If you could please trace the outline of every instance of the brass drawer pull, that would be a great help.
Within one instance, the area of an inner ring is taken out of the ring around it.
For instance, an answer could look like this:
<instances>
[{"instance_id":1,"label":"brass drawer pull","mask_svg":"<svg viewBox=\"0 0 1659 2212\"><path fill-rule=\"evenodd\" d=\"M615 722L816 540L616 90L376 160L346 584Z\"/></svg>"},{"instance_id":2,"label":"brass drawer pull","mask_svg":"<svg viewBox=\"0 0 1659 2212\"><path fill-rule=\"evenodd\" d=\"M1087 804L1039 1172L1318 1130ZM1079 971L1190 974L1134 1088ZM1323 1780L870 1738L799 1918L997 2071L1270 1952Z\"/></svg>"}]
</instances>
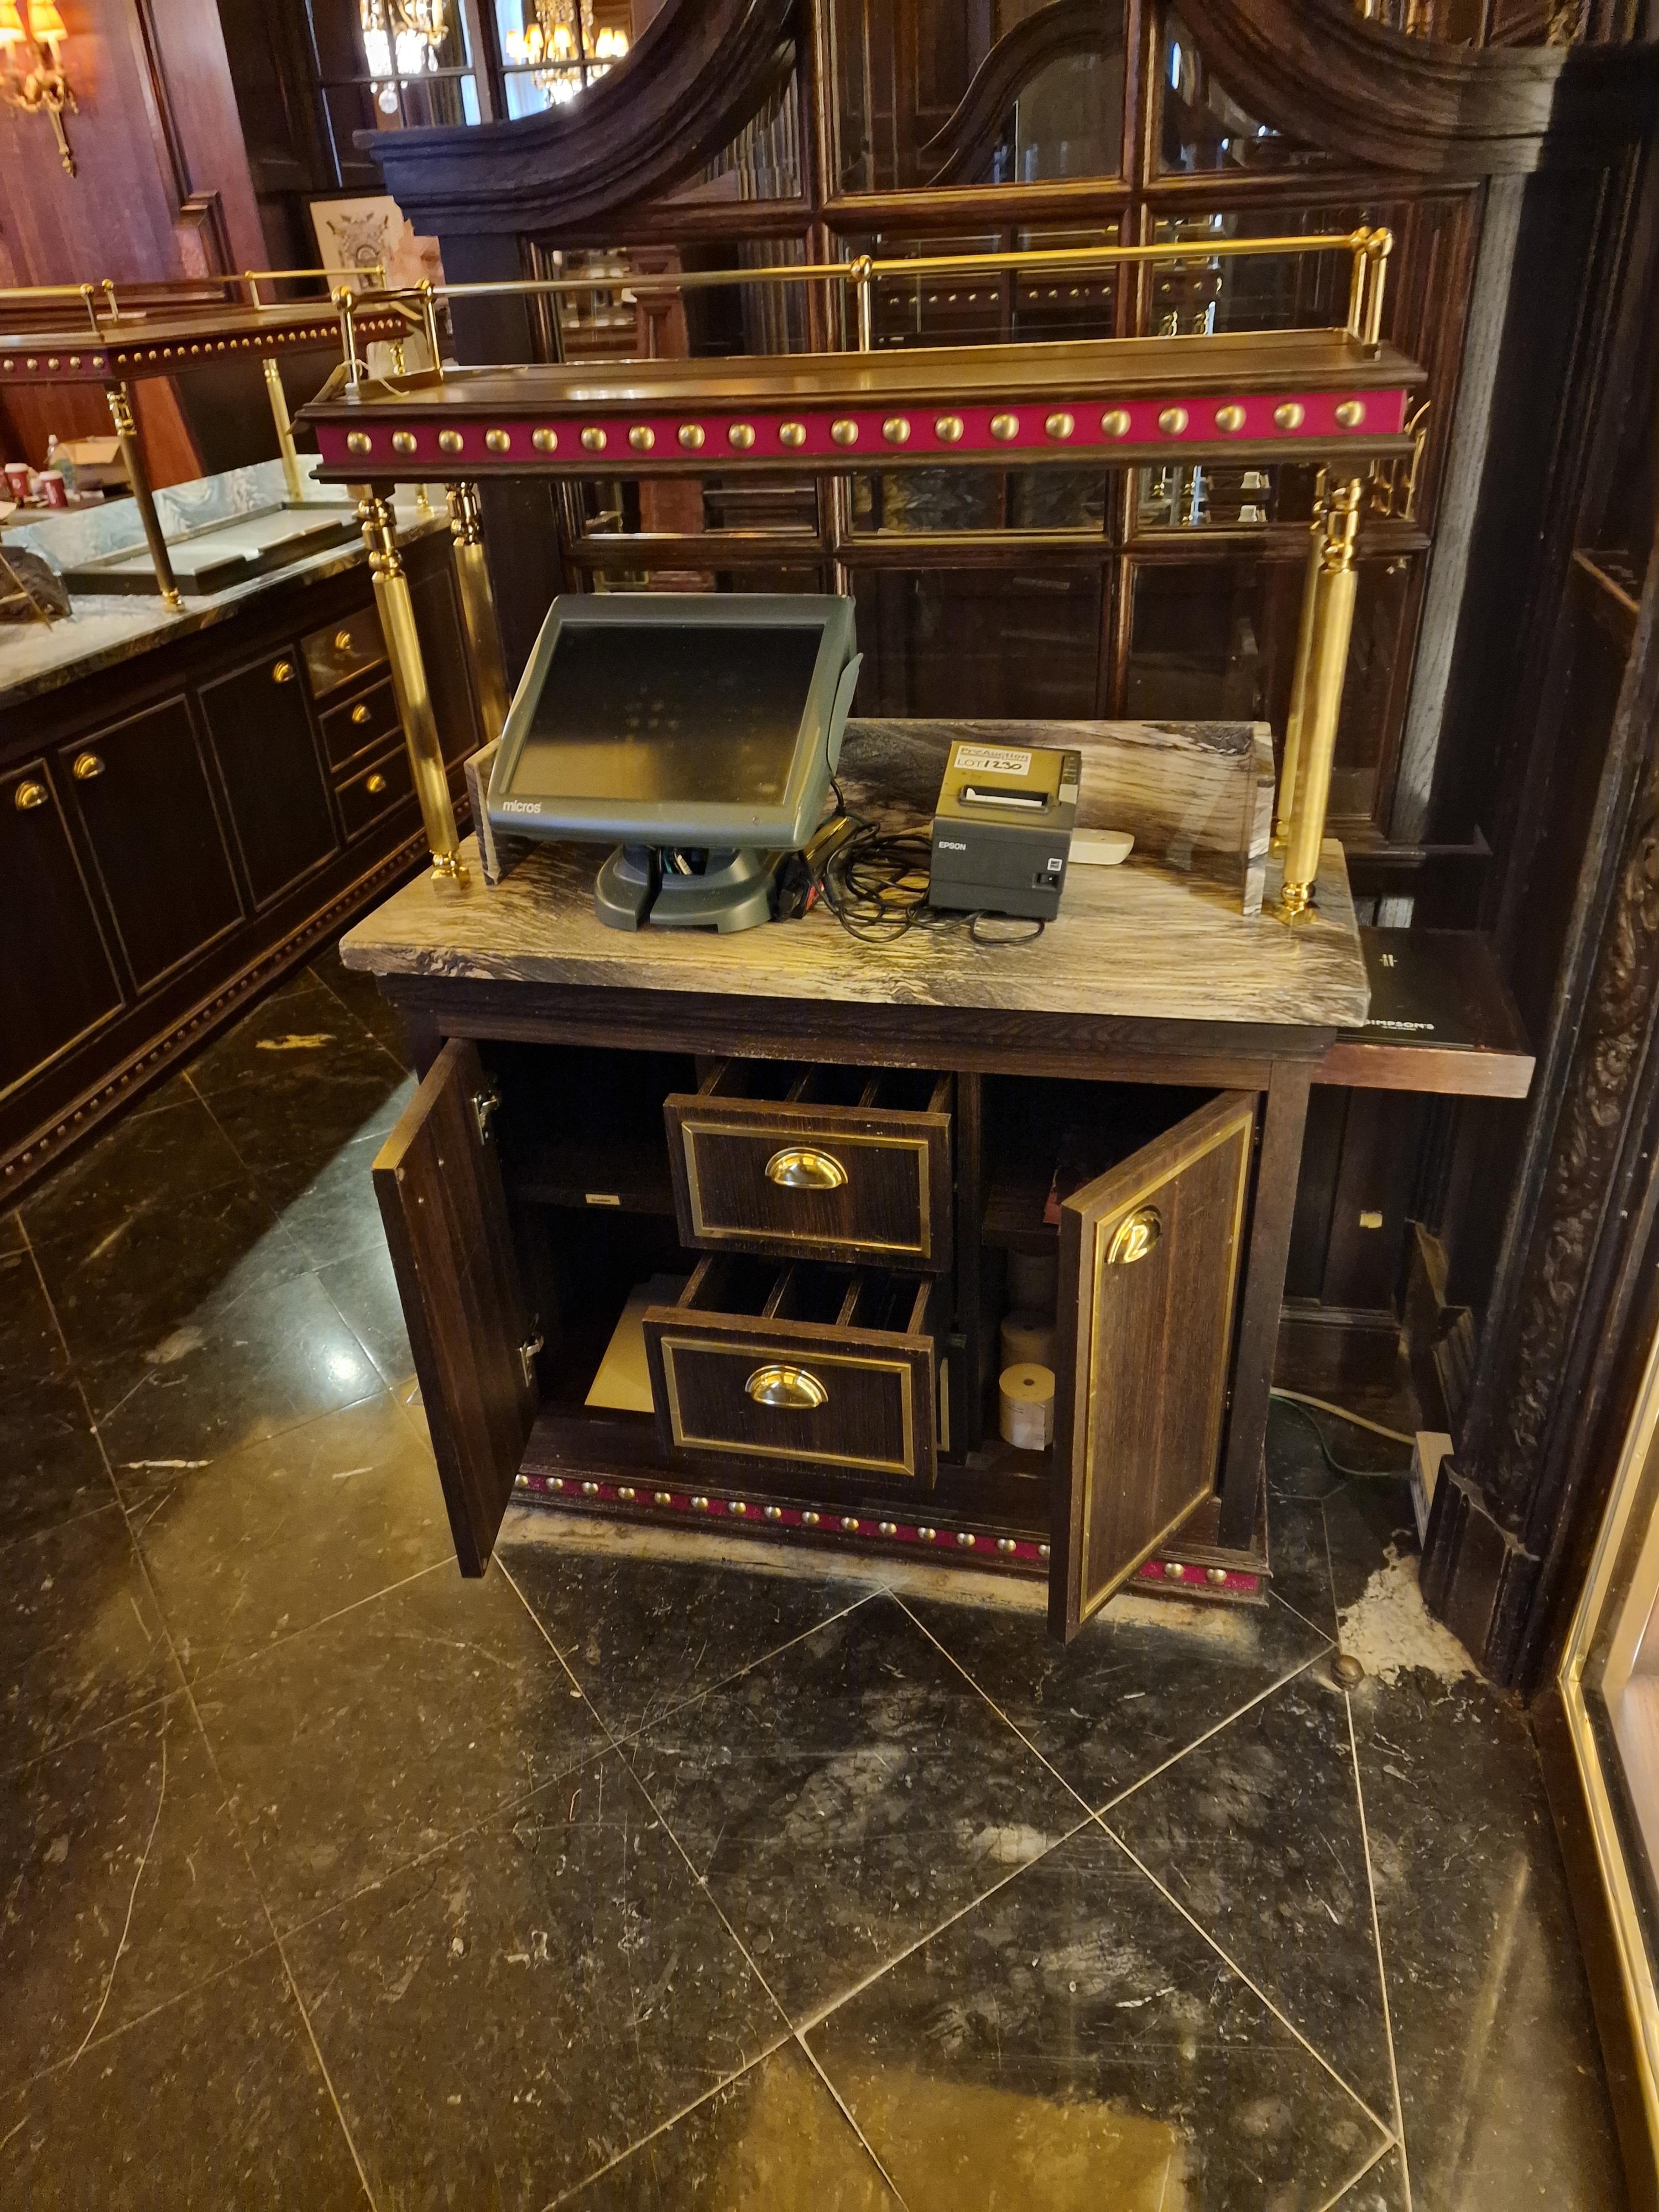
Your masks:
<instances>
[{"instance_id":1,"label":"brass drawer pull","mask_svg":"<svg viewBox=\"0 0 1659 2212\"><path fill-rule=\"evenodd\" d=\"M349 653L353 647L353 638L349 630L343 629L336 633L334 642L335 650L342 653Z\"/></svg>"},{"instance_id":2,"label":"brass drawer pull","mask_svg":"<svg viewBox=\"0 0 1659 2212\"><path fill-rule=\"evenodd\" d=\"M352 723L360 726L368 722L371 718L371 711L367 704L360 703L352 708L349 718Z\"/></svg>"},{"instance_id":3,"label":"brass drawer pull","mask_svg":"<svg viewBox=\"0 0 1659 2212\"><path fill-rule=\"evenodd\" d=\"M293 679L295 673L293 664L286 659L276 662L271 672L273 682L280 684L288 683Z\"/></svg>"},{"instance_id":4,"label":"brass drawer pull","mask_svg":"<svg viewBox=\"0 0 1659 2212\"><path fill-rule=\"evenodd\" d=\"M828 1389L816 1375L802 1368L781 1364L762 1366L750 1376L744 1387L748 1396L757 1404L787 1410L812 1410L827 1403Z\"/></svg>"},{"instance_id":5,"label":"brass drawer pull","mask_svg":"<svg viewBox=\"0 0 1659 2212\"><path fill-rule=\"evenodd\" d=\"M83 781L94 779L104 773L106 764L102 758L94 752L87 750L76 756L72 764L72 773L76 779Z\"/></svg>"},{"instance_id":6,"label":"brass drawer pull","mask_svg":"<svg viewBox=\"0 0 1659 2212\"><path fill-rule=\"evenodd\" d=\"M24 780L15 787L14 804L18 811L30 811L46 805L49 799L49 793L45 784L36 780Z\"/></svg>"},{"instance_id":7,"label":"brass drawer pull","mask_svg":"<svg viewBox=\"0 0 1659 2212\"><path fill-rule=\"evenodd\" d=\"M366 790L372 794L382 793L387 787L387 779L384 774L377 772L368 777L366 783Z\"/></svg>"},{"instance_id":8,"label":"brass drawer pull","mask_svg":"<svg viewBox=\"0 0 1659 2212\"><path fill-rule=\"evenodd\" d=\"M846 1169L839 1160L827 1152L806 1147L789 1147L778 1152L766 1163L765 1177L775 1185L792 1189L830 1190L844 1187L848 1180Z\"/></svg>"},{"instance_id":9,"label":"brass drawer pull","mask_svg":"<svg viewBox=\"0 0 1659 2212\"><path fill-rule=\"evenodd\" d=\"M1133 1212L1121 1222L1112 1238L1107 1254L1107 1265L1129 1265L1147 1256L1161 1239L1162 1229L1160 1218L1156 1209L1147 1206Z\"/></svg>"}]
</instances>

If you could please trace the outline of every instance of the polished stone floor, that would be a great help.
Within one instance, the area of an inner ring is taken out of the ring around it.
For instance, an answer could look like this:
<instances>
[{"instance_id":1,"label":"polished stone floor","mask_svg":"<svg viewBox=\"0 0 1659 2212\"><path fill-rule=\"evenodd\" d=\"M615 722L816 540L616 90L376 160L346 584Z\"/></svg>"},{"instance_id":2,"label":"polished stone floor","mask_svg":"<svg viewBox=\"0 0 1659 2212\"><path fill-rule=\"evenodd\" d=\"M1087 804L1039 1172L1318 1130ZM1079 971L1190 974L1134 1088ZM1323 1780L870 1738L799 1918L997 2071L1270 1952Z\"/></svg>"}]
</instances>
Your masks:
<instances>
[{"instance_id":1,"label":"polished stone floor","mask_svg":"<svg viewBox=\"0 0 1659 2212\"><path fill-rule=\"evenodd\" d=\"M599 2207L1051 2212L1611 2212L1623 2203L1607 2100L1559 1862L1525 1725L1431 1633L1412 1582L1409 1500L1397 1478L1334 1473L1300 1419L1276 1413L1272 1455L1275 1597L1260 1612L1121 1601L1061 1655L1033 1611L927 1589L561 1540L550 1517L520 1515L482 1583L457 1576L369 1185L369 1161L408 1092L394 1023L331 957L287 987L0 1225L0 2205L27 2207ZM1339 1619L1370 1671L1346 1695L1328 1671ZM1375 1466L1389 1447L1333 1431L1350 1465Z\"/></svg>"}]
</instances>

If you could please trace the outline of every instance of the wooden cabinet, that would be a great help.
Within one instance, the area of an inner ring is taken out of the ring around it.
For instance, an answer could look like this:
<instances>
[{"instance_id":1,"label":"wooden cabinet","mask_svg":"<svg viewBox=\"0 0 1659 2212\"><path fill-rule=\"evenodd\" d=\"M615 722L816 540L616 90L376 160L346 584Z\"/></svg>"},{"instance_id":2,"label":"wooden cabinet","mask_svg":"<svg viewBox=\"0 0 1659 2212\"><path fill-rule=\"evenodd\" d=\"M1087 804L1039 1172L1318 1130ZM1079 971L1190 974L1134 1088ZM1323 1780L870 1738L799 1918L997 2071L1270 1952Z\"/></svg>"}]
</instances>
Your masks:
<instances>
[{"instance_id":1,"label":"wooden cabinet","mask_svg":"<svg viewBox=\"0 0 1659 2212\"><path fill-rule=\"evenodd\" d=\"M244 913L194 715L187 696L179 695L75 739L58 751L56 779L71 798L135 988L143 992L233 928Z\"/></svg>"},{"instance_id":2,"label":"wooden cabinet","mask_svg":"<svg viewBox=\"0 0 1659 2212\"><path fill-rule=\"evenodd\" d=\"M122 1004L122 995L89 890L66 831L58 794L46 762L36 759L0 779L0 874L6 884L9 920L7 957L0 968L0 1091L5 1091L101 1025Z\"/></svg>"},{"instance_id":3,"label":"wooden cabinet","mask_svg":"<svg viewBox=\"0 0 1659 2212\"><path fill-rule=\"evenodd\" d=\"M226 792L236 845L255 907L263 907L333 854L339 842L310 717L297 649L286 644L204 687L199 695L211 744Z\"/></svg>"}]
</instances>

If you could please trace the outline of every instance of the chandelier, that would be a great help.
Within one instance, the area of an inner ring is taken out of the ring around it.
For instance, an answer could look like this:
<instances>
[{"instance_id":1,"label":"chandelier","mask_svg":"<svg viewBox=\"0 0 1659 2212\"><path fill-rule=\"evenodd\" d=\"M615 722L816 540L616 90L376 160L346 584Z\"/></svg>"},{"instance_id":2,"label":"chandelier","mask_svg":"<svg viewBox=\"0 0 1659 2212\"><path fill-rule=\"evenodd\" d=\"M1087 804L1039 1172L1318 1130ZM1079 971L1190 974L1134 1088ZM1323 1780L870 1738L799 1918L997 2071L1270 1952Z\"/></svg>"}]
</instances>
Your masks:
<instances>
[{"instance_id":1,"label":"chandelier","mask_svg":"<svg viewBox=\"0 0 1659 2212\"><path fill-rule=\"evenodd\" d=\"M398 81L437 68L437 51L447 35L446 0L360 0L360 19L371 87L381 112L394 115L398 106Z\"/></svg>"},{"instance_id":2,"label":"chandelier","mask_svg":"<svg viewBox=\"0 0 1659 2212\"><path fill-rule=\"evenodd\" d=\"M563 105L574 98L582 88L583 77L576 73L579 64L584 66L587 81L599 77L629 52L629 38L623 29L593 27L593 0L534 0L534 20L522 29L507 31L503 45L510 64L530 68L546 105Z\"/></svg>"}]
</instances>

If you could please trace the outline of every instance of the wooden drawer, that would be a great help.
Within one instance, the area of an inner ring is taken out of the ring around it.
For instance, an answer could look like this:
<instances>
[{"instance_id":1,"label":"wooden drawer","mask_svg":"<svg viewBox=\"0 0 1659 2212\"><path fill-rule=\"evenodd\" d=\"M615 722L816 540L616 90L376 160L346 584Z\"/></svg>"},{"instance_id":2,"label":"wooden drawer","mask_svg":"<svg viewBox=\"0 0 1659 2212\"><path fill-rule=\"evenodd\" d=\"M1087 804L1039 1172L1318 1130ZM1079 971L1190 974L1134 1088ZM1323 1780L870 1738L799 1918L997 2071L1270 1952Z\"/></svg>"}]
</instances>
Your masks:
<instances>
[{"instance_id":1,"label":"wooden drawer","mask_svg":"<svg viewBox=\"0 0 1659 2212\"><path fill-rule=\"evenodd\" d=\"M353 698L325 711L319 717L330 766L338 769L373 749L379 750L392 738L402 735L392 685L388 676Z\"/></svg>"},{"instance_id":2,"label":"wooden drawer","mask_svg":"<svg viewBox=\"0 0 1659 2212\"><path fill-rule=\"evenodd\" d=\"M385 647L377 612L371 605L320 628L302 639L301 652L313 695L318 698L384 663Z\"/></svg>"},{"instance_id":3,"label":"wooden drawer","mask_svg":"<svg viewBox=\"0 0 1659 2212\"><path fill-rule=\"evenodd\" d=\"M720 1254L701 1261L677 1305L647 1309L644 1330L654 1405L664 1444L676 1451L749 1458L793 1474L887 1479L925 1491L935 1480L938 1391L935 1346L945 1319L944 1285L872 1269L854 1271L799 1262L776 1271L747 1258Z\"/></svg>"},{"instance_id":4,"label":"wooden drawer","mask_svg":"<svg viewBox=\"0 0 1659 2212\"><path fill-rule=\"evenodd\" d=\"M413 795L412 775L406 750L400 744L352 778L337 784L337 794L348 840L362 833L392 808Z\"/></svg>"},{"instance_id":5,"label":"wooden drawer","mask_svg":"<svg viewBox=\"0 0 1659 2212\"><path fill-rule=\"evenodd\" d=\"M714 1067L695 1096L670 1096L664 1105L681 1238L690 1246L844 1261L871 1260L888 1267L944 1273L952 1257L951 1079L917 1072L724 1061Z\"/></svg>"}]
</instances>

